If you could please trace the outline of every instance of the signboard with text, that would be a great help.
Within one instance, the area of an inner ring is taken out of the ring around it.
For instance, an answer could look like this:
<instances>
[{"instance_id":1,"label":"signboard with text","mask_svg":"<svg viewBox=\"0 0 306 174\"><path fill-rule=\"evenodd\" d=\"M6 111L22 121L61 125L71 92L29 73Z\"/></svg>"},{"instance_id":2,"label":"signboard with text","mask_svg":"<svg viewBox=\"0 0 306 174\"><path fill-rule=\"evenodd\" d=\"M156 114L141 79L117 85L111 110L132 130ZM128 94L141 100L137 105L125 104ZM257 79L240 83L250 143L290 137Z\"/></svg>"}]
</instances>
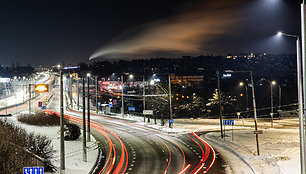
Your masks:
<instances>
[{"instance_id":1,"label":"signboard with text","mask_svg":"<svg viewBox=\"0 0 306 174\"><path fill-rule=\"evenodd\" d=\"M131 111L135 111L135 107L128 107L128 110Z\"/></svg>"},{"instance_id":2,"label":"signboard with text","mask_svg":"<svg viewBox=\"0 0 306 174\"><path fill-rule=\"evenodd\" d=\"M143 114L146 115L153 115L153 110L143 110Z\"/></svg>"},{"instance_id":3,"label":"signboard with text","mask_svg":"<svg viewBox=\"0 0 306 174\"><path fill-rule=\"evenodd\" d=\"M233 127L234 123L234 120L223 120L223 125L232 125Z\"/></svg>"}]
</instances>

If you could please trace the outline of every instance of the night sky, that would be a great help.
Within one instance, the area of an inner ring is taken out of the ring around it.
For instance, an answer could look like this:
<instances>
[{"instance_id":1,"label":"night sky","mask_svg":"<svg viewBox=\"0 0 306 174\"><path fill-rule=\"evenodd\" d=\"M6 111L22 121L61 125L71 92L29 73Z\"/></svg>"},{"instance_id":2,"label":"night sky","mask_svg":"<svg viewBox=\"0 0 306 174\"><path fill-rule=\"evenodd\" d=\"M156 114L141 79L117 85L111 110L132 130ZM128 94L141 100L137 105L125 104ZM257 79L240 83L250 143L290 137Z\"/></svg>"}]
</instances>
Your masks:
<instances>
[{"instance_id":1,"label":"night sky","mask_svg":"<svg viewBox=\"0 0 306 174\"><path fill-rule=\"evenodd\" d=\"M30 64L35 65L40 64L47 65L63 63L70 64L76 64L80 62L88 62L90 58L100 57L106 59L120 58L125 59L159 57L180 57L184 55L225 55L229 53L254 52L265 52L274 54L289 53L295 53L295 44L294 39L273 37L275 33L280 30L287 33L300 35L300 0L184 0L150 0L134 1L118 0L108 1L104 0L96 1L88 1L42 0L38 1L26 0L1 0L0 5L0 56L1 64L9 65L14 62L18 62L22 65Z\"/></svg>"}]
</instances>

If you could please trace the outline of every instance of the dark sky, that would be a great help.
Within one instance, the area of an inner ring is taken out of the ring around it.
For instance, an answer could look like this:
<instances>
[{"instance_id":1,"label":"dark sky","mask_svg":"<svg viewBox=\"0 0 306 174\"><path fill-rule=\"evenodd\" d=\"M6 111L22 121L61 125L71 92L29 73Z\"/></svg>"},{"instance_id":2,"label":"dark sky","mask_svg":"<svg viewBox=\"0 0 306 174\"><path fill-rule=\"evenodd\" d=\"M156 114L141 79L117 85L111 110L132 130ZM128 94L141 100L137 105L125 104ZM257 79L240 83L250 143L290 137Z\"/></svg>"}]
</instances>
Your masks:
<instances>
[{"instance_id":1,"label":"dark sky","mask_svg":"<svg viewBox=\"0 0 306 174\"><path fill-rule=\"evenodd\" d=\"M300 24L299 9L301 1L297 0L184 0L144 0L140 1L114 0L87 1L43 0L38 1L28 0L1 0L0 5L0 64L10 64L14 62L20 62L20 64L56 64L64 62L74 64L81 62L88 62L89 57L116 58L135 58L162 57L205 54L224 55L228 53L253 52L264 52L276 54L295 52L295 41L289 38L276 38L272 36L279 30L293 34L300 34Z\"/></svg>"}]
</instances>

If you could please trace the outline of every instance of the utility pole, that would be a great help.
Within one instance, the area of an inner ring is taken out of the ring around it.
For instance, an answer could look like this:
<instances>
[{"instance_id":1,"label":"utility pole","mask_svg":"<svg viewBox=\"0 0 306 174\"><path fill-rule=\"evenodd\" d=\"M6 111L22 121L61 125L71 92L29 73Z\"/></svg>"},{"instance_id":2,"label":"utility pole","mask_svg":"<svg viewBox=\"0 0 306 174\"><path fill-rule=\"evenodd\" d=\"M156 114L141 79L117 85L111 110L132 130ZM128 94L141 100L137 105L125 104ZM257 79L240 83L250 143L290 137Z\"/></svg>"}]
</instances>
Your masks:
<instances>
[{"instance_id":1,"label":"utility pole","mask_svg":"<svg viewBox=\"0 0 306 174\"><path fill-rule=\"evenodd\" d=\"M87 95L88 93L87 98L87 117L88 115L87 120L87 141L90 142L90 86L89 88L90 81L90 77L88 74L87 79Z\"/></svg>"},{"instance_id":2,"label":"utility pole","mask_svg":"<svg viewBox=\"0 0 306 174\"><path fill-rule=\"evenodd\" d=\"M29 114L31 114L31 82L30 80L29 89Z\"/></svg>"},{"instance_id":3,"label":"utility pole","mask_svg":"<svg viewBox=\"0 0 306 174\"><path fill-rule=\"evenodd\" d=\"M124 96L123 98L124 93L123 95L124 91L123 79L123 75L121 75L121 83L122 89L121 93L122 91L121 97L122 103L121 114L122 112L122 117L124 117Z\"/></svg>"},{"instance_id":4,"label":"utility pole","mask_svg":"<svg viewBox=\"0 0 306 174\"><path fill-rule=\"evenodd\" d=\"M72 96L73 98L72 93L72 83L73 79L71 75L70 76L70 80L68 81L70 81L69 85L69 89L70 93L69 92L70 96L70 100L71 110L73 107L73 100Z\"/></svg>"},{"instance_id":5,"label":"utility pole","mask_svg":"<svg viewBox=\"0 0 306 174\"><path fill-rule=\"evenodd\" d=\"M85 79L83 76L82 86L83 84L83 93L82 97L83 101L82 99L83 105L83 161L86 162L87 162L87 156L86 141L86 120L85 105Z\"/></svg>"},{"instance_id":6,"label":"utility pole","mask_svg":"<svg viewBox=\"0 0 306 174\"><path fill-rule=\"evenodd\" d=\"M269 97L271 97L270 102L271 100L271 114L270 112L271 118L271 127L273 127L273 113L274 115L273 110L273 85L271 81L270 83L270 87L271 91L269 92L271 92L271 96Z\"/></svg>"},{"instance_id":7,"label":"utility pole","mask_svg":"<svg viewBox=\"0 0 306 174\"><path fill-rule=\"evenodd\" d=\"M64 115L63 98L63 75L61 69L60 71L60 166L61 174L65 174L65 155L64 138Z\"/></svg>"},{"instance_id":8,"label":"utility pole","mask_svg":"<svg viewBox=\"0 0 306 174\"><path fill-rule=\"evenodd\" d=\"M219 104L220 117L219 115L220 121L221 134L221 138L225 137L223 135L222 120L222 105L221 100L222 102L221 98L220 85L220 74L218 70L217 72L217 80L218 92L217 90Z\"/></svg>"},{"instance_id":9,"label":"utility pole","mask_svg":"<svg viewBox=\"0 0 306 174\"><path fill-rule=\"evenodd\" d=\"M79 77L77 77L77 108L79 111Z\"/></svg>"},{"instance_id":10,"label":"utility pole","mask_svg":"<svg viewBox=\"0 0 306 174\"><path fill-rule=\"evenodd\" d=\"M145 78L143 75L143 110L147 109L146 108L145 94ZM144 118L144 123L146 118L145 114L143 114Z\"/></svg>"},{"instance_id":11,"label":"utility pole","mask_svg":"<svg viewBox=\"0 0 306 174\"><path fill-rule=\"evenodd\" d=\"M169 86L169 105L170 113L169 126L171 128L173 128L173 123L170 122L170 121L173 117L172 108L172 98L171 87L171 83L170 72L168 76Z\"/></svg>"},{"instance_id":12,"label":"utility pole","mask_svg":"<svg viewBox=\"0 0 306 174\"><path fill-rule=\"evenodd\" d=\"M96 98L96 112L98 115L98 108L99 110L98 103L98 78L96 75L95 80L95 84Z\"/></svg>"},{"instance_id":13,"label":"utility pole","mask_svg":"<svg viewBox=\"0 0 306 174\"><path fill-rule=\"evenodd\" d=\"M255 132L256 137L257 153L258 157L260 155L259 146L259 142L258 135L257 130L258 132L257 123L257 111L256 107L255 92L253 79L253 75L251 70L250 74L251 78L252 92L253 107L254 111L254 116L255 130L256 134Z\"/></svg>"}]
</instances>

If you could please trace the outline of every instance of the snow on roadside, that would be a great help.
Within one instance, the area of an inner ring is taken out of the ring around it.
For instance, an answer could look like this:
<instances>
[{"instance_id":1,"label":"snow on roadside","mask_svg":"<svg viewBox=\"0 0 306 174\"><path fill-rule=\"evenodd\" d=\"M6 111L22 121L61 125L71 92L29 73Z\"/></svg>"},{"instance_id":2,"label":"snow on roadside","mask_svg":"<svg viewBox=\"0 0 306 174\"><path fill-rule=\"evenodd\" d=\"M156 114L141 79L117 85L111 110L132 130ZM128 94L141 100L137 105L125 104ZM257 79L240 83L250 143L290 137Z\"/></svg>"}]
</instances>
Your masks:
<instances>
[{"instance_id":1,"label":"snow on roadside","mask_svg":"<svg viewBox=\"0 0 306 174\"><path fill-rule=\"evenodd\" d=\"M87 162L83 162L83 148L82 133L79 139L75 141L65 141L65 155L66 161L65 159L66 171L64 171L68 174L80 174L89 173L96 161L98 156L98 146L95 142L93 137L91 138L92 142L87 142L88 151L87 149ZM28 125L17 121L16 115L11 116L13 117L8 117L7 120L24 129L29 133L32 132L36 134L45 135L51 139L53 148L55 150L54 157L51 161L53 165L57 167L58 171L55 173L59 173L60 163L60 155L59 153L60 149L60 145L59 126L49 126L51 127L39 126Z\"/></svg>"},{"instance_id":2,"label":"snow on roadside","mask_svg":"<svg viewBox=\"0 0 306 174\"><path fill-rule=\"evenodd\" d=\"M263 130L264 133L259 135L260 156L257 156L257 152L255 136L251 129L245 130L234 130L234 140L232 140L231 133L227 134L225 140L221 140L219 132L212 132L205 135L205 138L220 152L227 164L229 164L228 169L228 173L243 173L246 169L251 170L243 161L243 160L255 170L255 173L260 173L264 174L268 173L279 174L300 174L299 149L299 143L298 130L294 129L276 129L270 128ZM227 151L221 153L222 149ZM233 154L236 156L233 159ZM240 167L244 165L244 168Z\"/></svg>"}]
</instances>

